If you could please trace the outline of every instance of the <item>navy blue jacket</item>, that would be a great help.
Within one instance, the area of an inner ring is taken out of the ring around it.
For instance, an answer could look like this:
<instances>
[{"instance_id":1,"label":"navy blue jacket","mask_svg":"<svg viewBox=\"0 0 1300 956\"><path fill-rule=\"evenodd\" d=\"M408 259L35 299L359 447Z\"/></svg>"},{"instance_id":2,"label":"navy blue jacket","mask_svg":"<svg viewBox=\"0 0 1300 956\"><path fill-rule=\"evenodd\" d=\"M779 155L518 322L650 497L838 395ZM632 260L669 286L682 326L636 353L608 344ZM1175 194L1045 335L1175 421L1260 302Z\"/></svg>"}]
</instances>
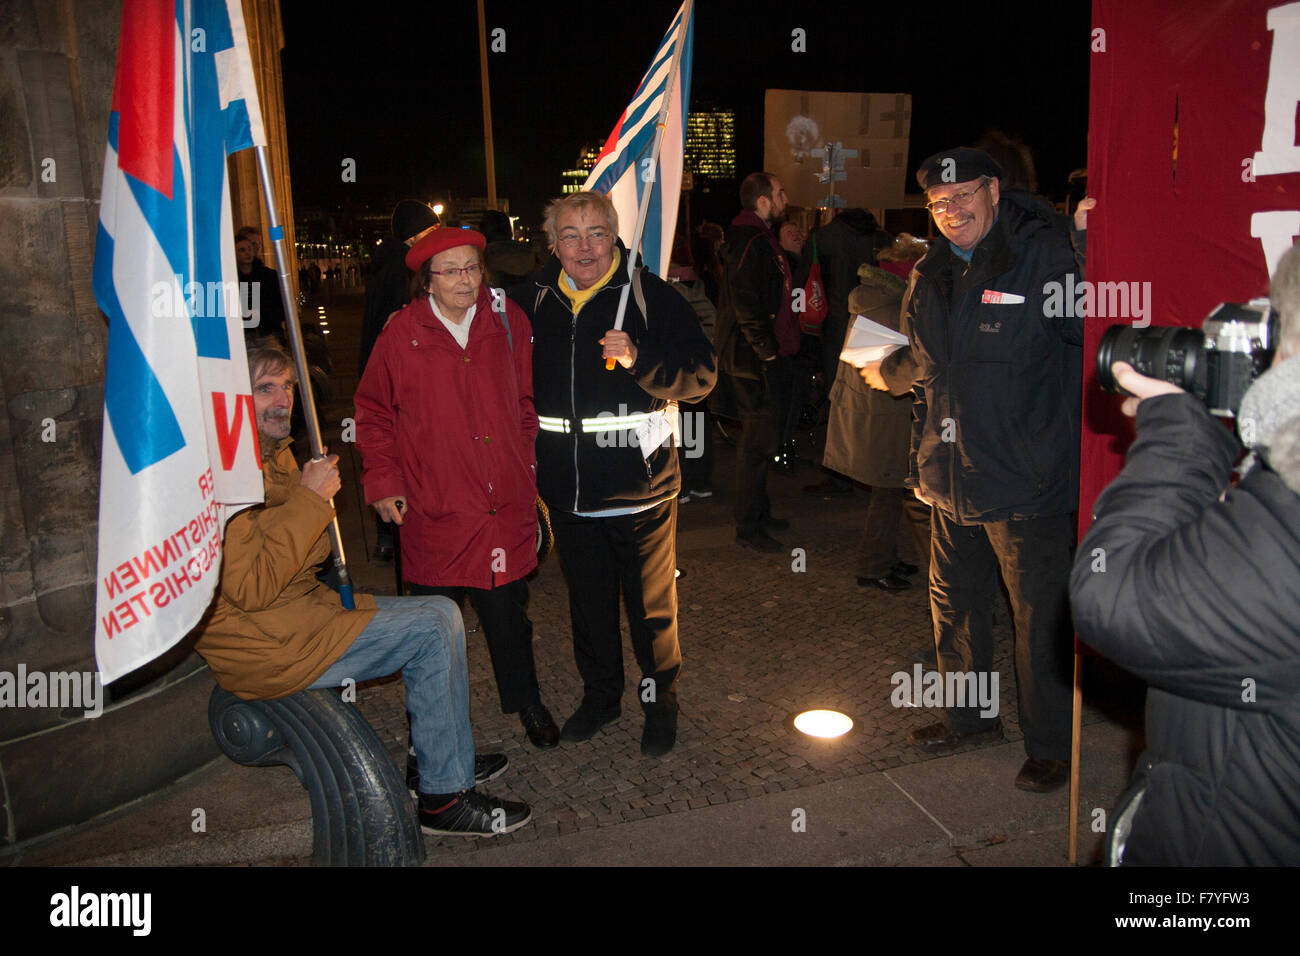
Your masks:
<instances>
[{"instance_id":1,"label":"navy blue jacket","mask_svg":"<svg viewBox=\"0 0 1300 956\"><path fill-rule=\"evenodd\" d=\"M991 231L975 249L970 266L954 254L947 240L938 240L915 268L903 318L917 372L908 486L919 486L926 499L963 523L1069 515L1076 508L1081 394L1083 318L1058 290L1055 299L1063 315L1049 315L1052 283L1064 283L1067 273L1078 280L1072 248L1041 208L1003 199Z\"/></svg>"}]
</instances>

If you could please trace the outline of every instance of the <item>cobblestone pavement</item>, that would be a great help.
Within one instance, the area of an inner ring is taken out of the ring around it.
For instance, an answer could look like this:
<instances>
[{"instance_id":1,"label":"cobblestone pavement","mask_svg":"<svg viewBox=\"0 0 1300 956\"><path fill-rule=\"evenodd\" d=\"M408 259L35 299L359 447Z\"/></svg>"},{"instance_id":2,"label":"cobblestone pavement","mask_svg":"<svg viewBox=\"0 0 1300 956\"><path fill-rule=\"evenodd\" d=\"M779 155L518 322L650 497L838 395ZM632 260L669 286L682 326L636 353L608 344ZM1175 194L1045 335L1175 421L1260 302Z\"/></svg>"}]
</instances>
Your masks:
<instances>
[{"instance_id":1,"label":"cobblestone pavement","mask_svg":"<svg viewBox=\"0 0 1300 956\"><path fill-rule=\"evenodd\" d=\"M469 853L507 841L539 841L562 834L806 787L929 759L906 742L907 731L936 719L936 714L891 705L892 674L912 671L916 652L932 643L923 569L914 588L894 595L856 585L855 559L870 493L859 487L851 498L828 501L803 496L801 486L821 480L820 470L805 464L794 477L773 474L769 480L774 513L791 521L791 529L776 535L790 550L769 556L736 546L730 516L733 449L719 438L713 498L682 505L679 514L679 621L684 663L679 685L681 713L677 748L661 759L642 758L638 747L643 723L635 692L639 678L625 633L626 687L622 718L589 741L539 752L529 745L515 716L502 714L485 644L476 630L469 635L469 666L472 721L479 751L504 751L511 760L510 771L484 789L532 804L532 824L491 842L427 838L433 863L444 853ZM581 682L573 662L566 592L555 556L550 557L532 582L531 616L534 622L537 668L544 701L561 725L581 699ZM344 491L337 503L357 590L395 593L392 567L369 561L374 521L356 498L360 466L350 445L336 445L343 450ZM346 403L355 389L353 337L361 299L344 296L330 306L338 401L323 417L337 435L351 409ZM358 705L404 766L406 726L400 678L360 687ZM995 630L1002 716L1008 740L1019 740L1011 631L1004 601L999 600ZM831 743L807 739L786 726L796 712L814 707L833 708L851 714L857 726L848 737ZM920 564L905 528L899 537L903 558ZM814 456L812 436L801 433L799 453ZM477 628L474 611L466 604L466 627ZM1104 718L1087 708L1084 724Z\"/></svg>"}]
</instances>

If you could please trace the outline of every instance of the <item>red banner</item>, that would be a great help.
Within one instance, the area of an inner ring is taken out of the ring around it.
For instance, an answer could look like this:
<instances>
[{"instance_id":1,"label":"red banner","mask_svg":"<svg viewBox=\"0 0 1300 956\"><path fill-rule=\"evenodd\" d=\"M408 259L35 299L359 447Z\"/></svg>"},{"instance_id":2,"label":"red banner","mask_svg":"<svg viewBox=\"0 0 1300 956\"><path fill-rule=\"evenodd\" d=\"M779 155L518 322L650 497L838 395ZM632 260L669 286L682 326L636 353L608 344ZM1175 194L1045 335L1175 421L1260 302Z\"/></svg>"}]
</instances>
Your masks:
<instances>
[{"instance_id":1,"label":"red banner","mask_svg":"<svg viewBox=\"0 0 1300 956\"><path fill-rule=\"evenodd\" d=\"M1245 302L1266 293L1271 269L1300 232L1300 148L1297 144L1297 102L1300 98L1300 2L1245 0L1207 4L1094 0L1089 121L1089 193L1099 201L1088 222L1087 296L1080 516L1080 535L1087 529L1096 496L1119 471L1132 431L1115 398L1097 390L1093 359L1102 333L1113 323L1196 326L1220 302Z\"/></svg>"}]
</instances>

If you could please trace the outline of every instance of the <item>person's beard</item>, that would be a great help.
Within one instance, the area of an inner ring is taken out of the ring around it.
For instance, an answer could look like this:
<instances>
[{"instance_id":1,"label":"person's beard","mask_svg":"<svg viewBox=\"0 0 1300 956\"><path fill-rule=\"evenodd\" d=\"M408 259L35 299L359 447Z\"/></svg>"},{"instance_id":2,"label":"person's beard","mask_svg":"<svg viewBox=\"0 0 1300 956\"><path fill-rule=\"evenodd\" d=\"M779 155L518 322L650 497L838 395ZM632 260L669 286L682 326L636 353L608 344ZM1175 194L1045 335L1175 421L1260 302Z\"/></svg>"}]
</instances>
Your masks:
<instances>
[{"instance_id":1,"label":"person's beard","mask_svg":"<svg viewBox=\"0 0 1300 956\"><path fill-rule=\"evenodd\" d=\"M286 411L279 414L271 412L265 414L259 428L259 441L262 460L267 461L274 457L279 443L290 435L291 427L290 423L291 411Z\"/></svg>"}]
</instances>

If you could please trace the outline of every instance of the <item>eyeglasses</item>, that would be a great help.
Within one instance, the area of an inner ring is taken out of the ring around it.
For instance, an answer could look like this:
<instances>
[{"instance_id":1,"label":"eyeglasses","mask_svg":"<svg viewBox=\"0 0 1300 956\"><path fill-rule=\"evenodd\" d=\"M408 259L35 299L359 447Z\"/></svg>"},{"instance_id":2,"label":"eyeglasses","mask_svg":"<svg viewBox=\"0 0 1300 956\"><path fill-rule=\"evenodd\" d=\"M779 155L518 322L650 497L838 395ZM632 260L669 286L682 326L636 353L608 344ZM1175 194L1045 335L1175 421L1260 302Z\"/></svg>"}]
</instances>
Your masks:
<instances>
[{"instance_id":1,"label":"eyeglasses","mask_svg":"<svg viewBox=\"0 0 1300 956\"><path fill-rule=\"evenodd\" d=\"M942 214L947 211L950 205L956 205L964 208L971 202L980 189L984 188L988 185L988 181L982 181L980 185L974 189L957 193L947 198L926 202L925 207L933 214Z\"/></svg>"},{"instance_id":2,"label":"eyeglasses","mask_svg":"<svg viewBox=\"0 0 1300 956\"><path fill-rule=\"evenodd\" d=\"M562 236L558 239L559 244L567 248L576 247L586 240L591 246L601 245L612 240L612 233L598 229L591 231L584 236L573 234Z\"/></svg>"},{"instance_id":3,"label":"eyeglasses","mask_svg":"<svg viewBox=\"0 0 1300 956\"><path fill-rule=\"evenodd\" d=\"M481 271L481 265L476 263L468 266L457 268L456 267L439 270L429 270L429 275L449 276L457 279L462 276L477 277Z\"/></svg>"}]
</instances>

